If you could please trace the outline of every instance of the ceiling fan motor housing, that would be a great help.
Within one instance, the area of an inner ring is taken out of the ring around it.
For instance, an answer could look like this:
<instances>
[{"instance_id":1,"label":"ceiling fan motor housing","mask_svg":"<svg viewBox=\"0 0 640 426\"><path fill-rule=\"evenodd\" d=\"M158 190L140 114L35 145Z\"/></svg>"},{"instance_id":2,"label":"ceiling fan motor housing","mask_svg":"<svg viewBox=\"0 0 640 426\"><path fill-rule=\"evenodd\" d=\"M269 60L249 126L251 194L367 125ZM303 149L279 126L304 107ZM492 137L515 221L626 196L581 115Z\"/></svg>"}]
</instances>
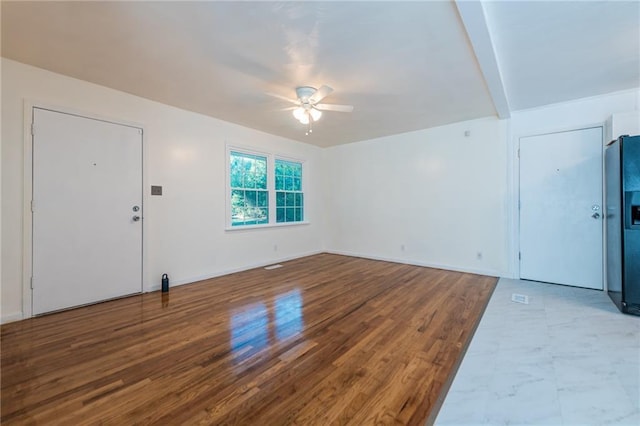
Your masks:
<instances>
[{"instance_id":1,"label":"ceiling fan motor housing","mask_svg":"<svg viewBox=\"0 0 640 426\"><path fill-rule=\"evenodd\" d=\"M309 99L316 91L316 89L312 87L308 86L304 86L296 88L296 92L297 96L302 102L303 103L308 103Z\"/></svg>"}]
</instances>

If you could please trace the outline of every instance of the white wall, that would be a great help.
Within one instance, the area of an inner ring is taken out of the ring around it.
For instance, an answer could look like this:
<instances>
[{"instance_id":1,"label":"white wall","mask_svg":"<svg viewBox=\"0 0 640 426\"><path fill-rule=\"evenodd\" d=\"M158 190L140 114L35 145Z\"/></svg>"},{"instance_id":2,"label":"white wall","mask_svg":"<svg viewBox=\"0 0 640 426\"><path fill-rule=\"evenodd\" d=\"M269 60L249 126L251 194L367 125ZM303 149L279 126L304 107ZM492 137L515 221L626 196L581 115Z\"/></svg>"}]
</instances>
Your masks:
<instances>
[{"instance_id":1,"label":"white wall","mask_svg":"<svg viewBox=\"0 0 640 426\"><path fill-rule=\"evenodd\" d=\"M625 91L537 108L513 112L511 120L512 138L580 128L595 124L603 124L612 114L638 111L638 105L640 101L640 89Z\"/></svg>"},{"instance_id":2,"label":"white wall","mask_svg":"<svg viewBox=\"0 0 640 426\"><path fill-rule=\"evenodd\" d=\"M0 323L3 323L2 316L2 284L2 243L1 245L2 237L2 213L3 209L2 188L2 148L0 150ZM4 62L0 61L0 94L3 93L2 88L2 73L3 63ZM2 128L3 130L2 120L0 119L0 142L2 141ZM0 118L3 116L2 106L2 102L0 102ZM1 11L0 13L0 21L1 19Z\"/></svg>"},{"instance_id":3,"label":"white wall","mask_svg":"<svg viewBox=\"0 0 640 426\"><path fill-rule=\"evenodd\" d=\"M506 231L507 213L505 199L507 185L506 148L507 123L494 118L486 118L330 148L326 152L328 187L328 220L331 225L327 230L327 249L333 252L502 276L507 272ZM465 138L465 131L470 131L470 136Z\"/></svg>"},{"instance_id":4,"label":"white wall","mask_svg":"<svg viewBox=\"0 0 640 426\"><path fill-rule=\"evenodd\" d=\"M508 192L509 220L508 230L509 240L509 276L519 278L519 264L517 256L519 244L518 213L517 203L519 198L518 187L519 164L517 154L520 137L584 128L595 125L603 125L605 129L604 145L616 136L612 133L624 130L632 131L627 121L629 116L637 115L637 111L640 110L640 89L619 92L526 110L513 112L510 121L510 129L508 149L508 164L509 186ZM612 115L621 117L616 121L617 125L612 125Z\"/></svg>"},{"instance_id":5,"label":"white wall","mask_svg":"<svg viewBox=\"0 0 640 426\"><path fill-rule=\"evenodd\" d=\"M634 125L640 103L640 89L513 113L511 120L481 119L325 149L277 137L11 61L2 58L1 230L1 321L21 319L23 303L24 143L24 99L95 115L139 124L145 127L145 290L156 289L162 272L170 273L173 285L322 251L332 252L502 276L518 277L517 148L520 137L607 123L609 133ZM305 183L308 225L247 231L225 232L225 143L241 145L307 160ZM164 185L163 197L150 197L149 185Z\"/></svg>"},{"instance_id":6,"label":"white wall","mask_svg":"<svg viewBox=\"0 0 640 426\"><path fill-rule=\"evenodd\" d=\"M609 136L605 142L615 139L622 135L640 135L640 111L636 110L636 111L612 114L609 124L611 128Z\"/></svg>"},{"instance_id":7,"label":"white wall","mask_svg":"<svg viewBox=\"0 0 640 426\"><path fill-rule=\"evenodd\" d=\"M514 112L509 120L482 119L330 148L325 153L328 182L326 193L328 211L326 248L332 252L502 276L519 277L517 253L519 245L518 212L518 166L517 149L520 137L604 124L613 115L609 131L629 130L639 109L640 91L636 89L523 111ZM471 130L471 137L464 137L465 130ZM477 258L477 252L482 252L482 259Z\"/></svg>"},{"instance_id":8,"label":"white wall","mask_svg":"<svg viewBox=\"0 0 640 426\"><path fill-rule=\"evenodd\" d=\"M23 306L23 250L24 122L24 101L28 100L73 110L86 114L143 125L145 130L144 267L144 289L149 290L159 287L161 274L167 271L173 284L190 282L202 278L322 251L322 190L320 176L322 149L260 132L137 97L128 94L4 59L2 59L2 254L1 313L3 321L21 319ZM311 224L246 231L225 231L225 143L246 146L295 158L305 159L306 216ZM163 186L163 196L149 196L151 184Z\"/></svg>"}]
</instances>

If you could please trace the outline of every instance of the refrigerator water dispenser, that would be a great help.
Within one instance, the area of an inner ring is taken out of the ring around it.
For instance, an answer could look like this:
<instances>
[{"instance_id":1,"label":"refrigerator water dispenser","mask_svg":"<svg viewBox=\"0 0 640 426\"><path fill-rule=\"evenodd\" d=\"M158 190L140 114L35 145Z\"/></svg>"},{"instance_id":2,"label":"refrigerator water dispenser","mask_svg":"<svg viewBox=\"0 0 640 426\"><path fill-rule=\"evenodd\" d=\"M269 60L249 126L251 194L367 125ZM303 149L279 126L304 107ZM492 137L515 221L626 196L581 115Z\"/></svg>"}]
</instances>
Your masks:
<instances>
[{"instance_id":1,"label":"refrigerator water dispenser","mask_svg":"<svg viewBox=\"0 0 640 426\"><path fill-rule=\"evenodd\" d=\"M625 195L625 204L629 210L628 209L626 213L625 228L633 230L640 230L640 191L627 191Z\"/></svg>"},{"instance_id":2,"label":"refrigerator water dispenser","mask_svg":"<svg viewBox=\"0 0 640 426\"><path fill-rule=\"evenodd\" d=\"M640 205L632 205L631 208L631 225L640 225Z\"/></svg>"}]
</instances>

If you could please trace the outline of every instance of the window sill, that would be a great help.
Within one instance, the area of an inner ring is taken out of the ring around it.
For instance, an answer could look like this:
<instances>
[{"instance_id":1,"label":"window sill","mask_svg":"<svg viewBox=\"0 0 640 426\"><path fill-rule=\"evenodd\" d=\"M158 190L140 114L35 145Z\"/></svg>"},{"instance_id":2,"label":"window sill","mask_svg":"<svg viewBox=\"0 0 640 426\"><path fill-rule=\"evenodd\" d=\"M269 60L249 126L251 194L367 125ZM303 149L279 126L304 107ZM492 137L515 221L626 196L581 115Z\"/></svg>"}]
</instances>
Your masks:
<instances>
[{"instance_id":1,"label":"window sill","mask_svg":"<svg viewBox=\"0 0 640 426\"><path fill-rule=\"evenodd\" d=\"M229 226L225 227L225 232L229 232L242 231L262 229L273 228L286 227L307 225L311 223L307 221L300 222L289 222L269 224L251 225L240 226L230 227Z\"/></svg>"}]
</instances>

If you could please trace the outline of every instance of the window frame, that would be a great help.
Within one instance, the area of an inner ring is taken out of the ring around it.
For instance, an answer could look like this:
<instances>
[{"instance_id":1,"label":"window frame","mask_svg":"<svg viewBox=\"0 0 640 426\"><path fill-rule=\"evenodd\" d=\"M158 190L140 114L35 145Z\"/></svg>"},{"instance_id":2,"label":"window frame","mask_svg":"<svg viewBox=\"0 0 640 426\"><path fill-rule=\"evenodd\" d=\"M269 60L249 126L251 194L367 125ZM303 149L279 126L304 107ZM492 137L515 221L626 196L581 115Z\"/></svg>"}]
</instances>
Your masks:
<instances>
[{"instance_id":1,"label":"window frame","mask_svg":"<svg viewBox=\"0 0 640 426\"><path fill-rule=\"evenodd\" d=\"M305 222L305 193L304 188L305 174L303 162L301 161L289 158L276 156L274 159L274 164L273 168L274 174L274 192L276 199L274 204L275 214L276 215L275 222L279 224L287 223L291 224L294 223ZM298 193L302 195L302 202L301 206L302 212L302 220L296 221L297 220L289 221L285 220L281 222L278 222L277 217L277 211L278 207L277 200L277 192L282 192L286 195L287 193L291 193L296 194ZM277 190L276 177L277 161L288 163L300 164L300 190L289 190L283 189Z\"/></svg>"},{"instance_id":2,"label":"window frame","mask_svg":"<svg viewBox=\"0 0 640 426\"><path fill-rule=\"evenodd\" d=\"M234 225L233 220L233 209L232 200L234 191L239 191L244 193L243 197L246 197L248 192L255 192L257 198L253 201L255 203L259 200L258 192L266 193L267 199L267 210L266 223L269 223L270 217L269 194L269 184L268 180L269 174L269 160L268 156L261 153L252 153L245 151L231 149L228 156L229 170L229 176L228 181L229 213L230 217L229 224L233 228L253 225L266 224L253 220L253 224L239 223ZM234 180L231 176L231 154L236 154L238 158L250 159L254 161L258 160L264 163L264 173L257 174L251 173L248 176L246 171L241 166L240 170L241 174L244 178L251 177L254 179L259 176L265 179L261 182L260 186L264 185L264 187L247 187L244 181L242 186L232 186ZM260 208L259 204L253 204L255 208ZM246 219L242 222L247 222Z\"/></svg>"},{"instance_id":3,"label":"window frame","mask_svg":"<svg viewBox=\"0 0 640 426\"><path fill-rule=\"evenodd\" d=\"M270 228L274 227L308 225L309 224L308 215L306 190L307 186L306 182L307 172L306 160L276 153L263 151L251 147L227 144L226 146L225 171L225 231L241 231ZM231 203L231 164L230 157L232 152L254 156L266 157L267 161L268 222L262 224L240 225L232 226ZM275 164L277 160L299 163L302 167L301 193L303 194L303 200L302 204L303 212L303 220L291 222L276 222Z\"/></svg>"}]
</instances>

